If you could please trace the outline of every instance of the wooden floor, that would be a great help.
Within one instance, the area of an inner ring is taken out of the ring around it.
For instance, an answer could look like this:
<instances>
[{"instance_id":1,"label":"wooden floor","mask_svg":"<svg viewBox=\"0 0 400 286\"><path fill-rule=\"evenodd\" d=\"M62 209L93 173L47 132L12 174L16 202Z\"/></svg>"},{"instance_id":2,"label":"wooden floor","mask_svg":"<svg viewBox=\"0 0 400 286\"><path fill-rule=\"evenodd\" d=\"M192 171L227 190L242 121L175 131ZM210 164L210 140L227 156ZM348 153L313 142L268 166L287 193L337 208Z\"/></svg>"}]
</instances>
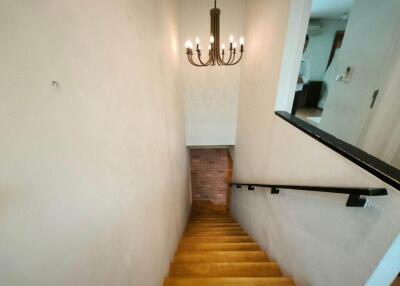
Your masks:
<instances>
[{"instance_id":1,"label":"wooden floor","mask_svg":"<svg viewBox=\"0 0 400 286\"><path fill-rule=\"evenodd\" d=\"M233 218L226 214L221 214L208 212L206 213L197 213L193 214L188 224L175 256L174 260L171 264L169 275L164 282L164 286L193 286L197 285L212 286L229 286L233 285L256 286L293 286L294 282L291 278L283 277L278 265L276 263L269 261L268 256L240 226Z\"/></svg>"},{"instance_id":2,"label":"wooden floor","mask_svg":"<svg viewBox=\"0 0 400 286\"><path fill-rule=\"evenodd\" d=\"M392 282L391 286L400 286L400 273L399 276Z\"/></svg>"},{"instance_id":3,"label":"wooden floor","mask_svg":"<svg viewBox=\"0 0 400 286\"><path fill-rule=\"evenodd\" d=\"M319 109L315 108L299 108L296 112L295 116L312 125L316 126L320 125L319 124L312 120L310 119L313 118L321 117L323 111Z\"/></svg>"}]
</instances>

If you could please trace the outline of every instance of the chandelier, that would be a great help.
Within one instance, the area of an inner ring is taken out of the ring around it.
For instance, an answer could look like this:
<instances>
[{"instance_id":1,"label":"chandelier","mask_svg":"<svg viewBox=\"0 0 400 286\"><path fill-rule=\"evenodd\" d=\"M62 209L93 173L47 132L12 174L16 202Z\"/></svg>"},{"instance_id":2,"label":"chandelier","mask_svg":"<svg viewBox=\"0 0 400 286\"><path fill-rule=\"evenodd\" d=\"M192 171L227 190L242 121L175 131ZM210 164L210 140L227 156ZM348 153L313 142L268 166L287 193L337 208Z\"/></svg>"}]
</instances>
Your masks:
<instances>
[{"instance_id":1,"label":"chandelier","mask_svg":"<svg viewBox=\"0 0 400 286\"><path fill-rule=\"evenodd\" d=\"M210 42L208 46L208 60L204 61L202 58L202 50L200 44L200 39L196 37L195 44L195 49L193 49L193 44L191 40L186 41L185 45L186 49L186 53L189 63L197 67L212 66L216 65L221 66L230 66L235 65L241 61L244 50L244 39L242 36L239 41L240 49L238 50L237 44L234 40L233 34L229 36L229 48L226 52L225 44L220 45L220 18L221 10L217 8L216 0L214 2L214 8L210 10L211 20L211 29ZM197 57L197 60L194 59Z\"/></svg>"}]
</instances>

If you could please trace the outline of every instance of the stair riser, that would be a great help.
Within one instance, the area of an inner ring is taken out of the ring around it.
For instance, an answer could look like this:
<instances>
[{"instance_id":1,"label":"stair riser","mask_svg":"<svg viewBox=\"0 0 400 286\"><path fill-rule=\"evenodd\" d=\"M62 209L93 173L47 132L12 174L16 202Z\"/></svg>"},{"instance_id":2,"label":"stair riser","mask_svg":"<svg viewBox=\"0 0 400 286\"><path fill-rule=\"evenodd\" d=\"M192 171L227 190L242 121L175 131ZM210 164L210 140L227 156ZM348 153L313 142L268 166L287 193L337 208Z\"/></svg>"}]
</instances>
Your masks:
<instances>
[{"instance_id":1,"label":"stair riser","mask_svg":"<svg viewBox=\"0 0 400 286\"><path fill-rule=\"evenodd\" d=\"M173 263L171 265L170 276L175 277L182 277L186 276L191 277L278 277L282 275L280 269L276 263Z\"/></svg>"},{"instance_id":2,"label":"stair riser","mask_svg":"<svg viewBox=\"0 0 400 286\"><path fill-rule=\"evenodd\" d=\"M244 232L236 231L228 231L224 232L209 232L191 233L186 233L183 235L188 236L207 237L218 236L216 237L231 236L248 236L248 234Z\"/></svg>"},{"instance_id":3,"label":"stair riser","mask_svg":"<svg viewBox=\"0 0 400 286\"><path fill-rule=\"evenodd\" d=\"M240 227L240 224L236 223L190 223L189 222L188 227Z\"/></svg>"},{"instance_id":4,"label":"stair riser","mask_svg":"<svg viewBox=\"0 0 400 286\"><path fill-rule=\"evenodd\" d=\"M262 252L254 251L244 252L246 251L230 252L219 252L215 253L211 252L178 252L175 258L175 262L195 262L193 263L200 262L268 262L268 257Z\"/></svg>"},{"instance_id":5,"label":"stair riser","mask_svg":"<svg viewBox=\"0 0 400 286\"><path fill-rule=\"evenodd\" d=\"M167 278L163 286L239 286L237 285L246 286L293 286L295 285L292 279L286 278L265 277L261 278L214 278L181 278L174 277L170 278Z\"/></svg>"},{"instance_id":6,"label":"stair riser","mask_svg":"<svg viewBox=\"0 0 400 286\"><path fill-rule=\"evenodd\" d=\"M259 246L255 243L200 243L181 243L178 249L178 251L259 251L261 250Z\"/></svg>"},{"instance_id":7,"label":"stair riser","mask_svg":"<svg viewBox=\"0 0 400 286\"><path fill-rule=\"evenodd\" d=\"M205 221L236 221L232 218L226 217L217 217L213 218L201 217L194 217L190 218L190 221L202 221L200 222Z\"/></svg>"},{"instance_id":8,"label":"stair riser","mask_svg":"<svg viewBox=\"0 0 400 286\"><path fill-rule=\"evenodd\" d=\"M254 242L254 241L251 237L247 236L241 236L237 237L233 236L219 237L213 236L215 237L183 237L181 241L182 244L195 242L196 243L239 243Z\"/></svg>"},{"instance_id":9,"label":"stair riser","mask_svg":"<svg viewBox=\"0 0 400 286\"><path fill-rule=\"evenodd\" d=\"M194 233L203 232L208 232L225 231L242 231L244 230L240 227L219 227L215 228L211 227L188 227L186 230L186 232Z\"/></svg>"},{"instance_id":10,"label":"stair riser","mask_svg":"<svg viewBox=\"0 0 400 286\"><path fill-rule=\"evenodd\" d=\"M233 223L237 223L236 221L230 220L192 220L187 223L189 224L216 224Z\"/></svg>"}]
</instances>

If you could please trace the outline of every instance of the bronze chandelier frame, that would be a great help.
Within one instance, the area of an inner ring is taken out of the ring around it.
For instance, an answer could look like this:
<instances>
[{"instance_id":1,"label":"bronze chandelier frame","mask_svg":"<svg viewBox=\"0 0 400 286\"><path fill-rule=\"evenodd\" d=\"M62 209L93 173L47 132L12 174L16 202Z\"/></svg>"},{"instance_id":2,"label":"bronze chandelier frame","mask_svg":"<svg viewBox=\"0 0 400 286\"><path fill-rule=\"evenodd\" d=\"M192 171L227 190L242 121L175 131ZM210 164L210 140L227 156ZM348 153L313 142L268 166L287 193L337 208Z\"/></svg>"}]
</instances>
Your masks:
<instances>
[{"instance_id":1,"label":"bronze chandelier frame","mask_svg":"<svg viewBox=\"0 0 400 286\"><path fill-rule=\"evenodd\" d=\"M237 52L237 44L233 40L233 36L230 36L230 42L228 52L229 55L225 55L225 47L220 45L220 19L221 11L216 5L216 0L214 2L214 8L210 9L211 23L211 32L209 50L208 54L209 56L207 61L202 61L202 54L199 39L196 39L196 47L193 51L193 45L190 40L186 42L186 53L189 63L197 67L216 66L214 65L223 66L232 66L237 64L241 61L244 51L244 40L242 37L240 40L240 48ZM198 63L193 58L197 56Z\"/></svg>"}]
</instances>

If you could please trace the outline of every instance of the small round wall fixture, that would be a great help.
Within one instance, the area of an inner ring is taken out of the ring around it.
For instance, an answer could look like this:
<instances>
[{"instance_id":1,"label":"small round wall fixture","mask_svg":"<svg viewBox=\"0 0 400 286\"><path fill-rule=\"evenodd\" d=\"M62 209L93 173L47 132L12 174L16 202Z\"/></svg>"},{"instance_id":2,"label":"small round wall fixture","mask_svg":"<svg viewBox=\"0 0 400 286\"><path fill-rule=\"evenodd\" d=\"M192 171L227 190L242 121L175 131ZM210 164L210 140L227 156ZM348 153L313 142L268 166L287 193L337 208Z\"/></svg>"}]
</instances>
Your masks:
<instances>
[{"instance_id":1,"label":"small round wall fixture","mask_svg":"<svg viewBox=\"0 0 400 286\"><path fill-rule=\"evenodd\" d=\"M186 54L189 62L193 65L198 67L213 66L217 65L220 66L230 66L235 65L241 61L244 51L244 38L242 37L240 38L239 43L240 47L238 48L237 44L234 40L233 34L229 38L229 47L226 52L226 48L225 44L220 44L220 18L221 10L217 8L216 0L214 2L214 8L210 10L211 20L211 33L209 41L208 50L208 60L204 61L202 58L202 50L200 44L200 39L196 37L195 44L195 48L190 38L185 44L186 50Z\"/></svg>"}]
</instances>

